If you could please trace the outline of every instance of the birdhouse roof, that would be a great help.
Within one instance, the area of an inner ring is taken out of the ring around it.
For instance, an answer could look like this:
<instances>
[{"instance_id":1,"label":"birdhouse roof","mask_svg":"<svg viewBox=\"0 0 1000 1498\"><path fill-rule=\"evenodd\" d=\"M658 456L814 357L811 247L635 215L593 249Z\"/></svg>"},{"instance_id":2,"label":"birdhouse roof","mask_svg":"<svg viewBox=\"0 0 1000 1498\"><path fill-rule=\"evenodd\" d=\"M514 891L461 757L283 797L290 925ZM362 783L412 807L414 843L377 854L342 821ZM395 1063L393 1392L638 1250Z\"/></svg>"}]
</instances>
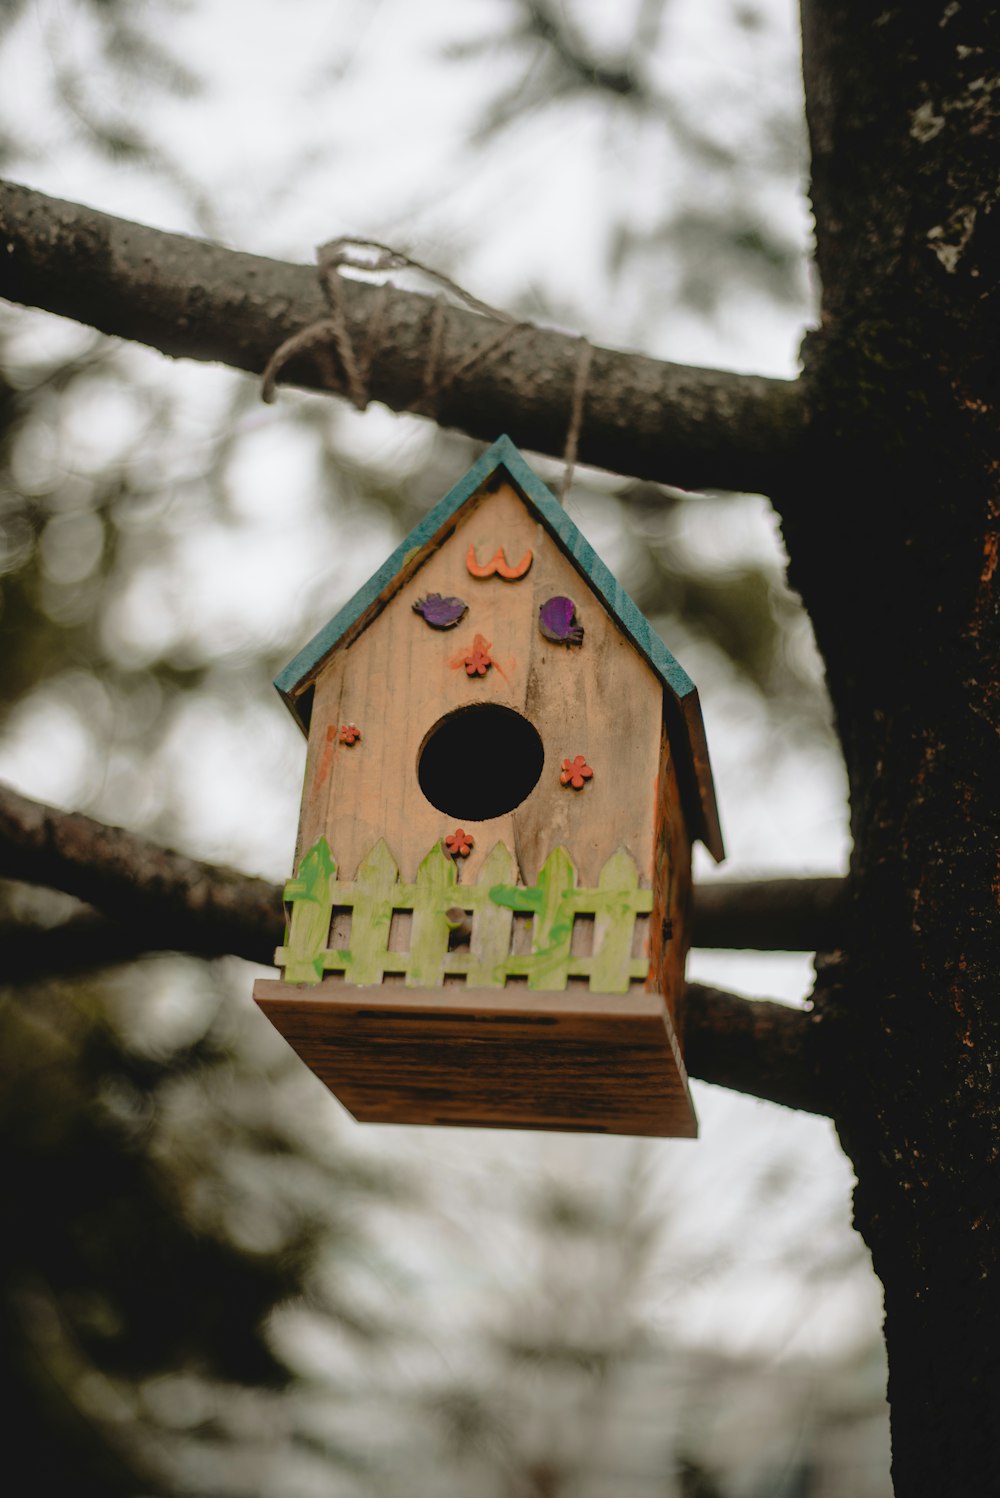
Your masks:
<instances>
[{"instance_id":1,"label":"birdhouse roof","mask_svg":"<svg viewBox=\"0 0 1000 1498\"><path fill-rule=\"evenodd\" d=\"M718 861L724 854L716 799L697 687L544 483L537 476L508 437L502 435L438 504L424 517L376 572L275 678L275 686L302 729L308 732L313 695L310 689L324 664L338 648L351 644L457 526L463 511L506 476L531 512L548 532L663 686L665 713L692 835L701 839Z\"/></svg>"}]
</instances>

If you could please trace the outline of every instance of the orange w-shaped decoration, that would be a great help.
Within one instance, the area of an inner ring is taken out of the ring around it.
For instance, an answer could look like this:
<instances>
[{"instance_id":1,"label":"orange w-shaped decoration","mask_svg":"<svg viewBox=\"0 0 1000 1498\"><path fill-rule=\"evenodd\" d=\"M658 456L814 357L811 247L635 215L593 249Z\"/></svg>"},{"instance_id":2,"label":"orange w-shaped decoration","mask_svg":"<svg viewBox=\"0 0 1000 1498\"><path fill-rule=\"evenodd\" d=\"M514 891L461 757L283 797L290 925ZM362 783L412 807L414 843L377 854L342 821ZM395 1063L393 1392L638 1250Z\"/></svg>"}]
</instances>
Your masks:
<instances>
[{"instance_id":1,"label":"orange w-shaped decoration","mask_svg":"<svg viewBox=\"0 0 1000 1498\"><path fill-rule=\"evenodd\" d=\"M506 580L518 580L527 574L533 559L533 552L529 549L516 566L511 566L506 559L504 548L499 547L490 561L482 565L478 563L474 544L470 544L466 559L468 572L475 578L486 578L495 574Z\"/></svg>"}]
</instances>

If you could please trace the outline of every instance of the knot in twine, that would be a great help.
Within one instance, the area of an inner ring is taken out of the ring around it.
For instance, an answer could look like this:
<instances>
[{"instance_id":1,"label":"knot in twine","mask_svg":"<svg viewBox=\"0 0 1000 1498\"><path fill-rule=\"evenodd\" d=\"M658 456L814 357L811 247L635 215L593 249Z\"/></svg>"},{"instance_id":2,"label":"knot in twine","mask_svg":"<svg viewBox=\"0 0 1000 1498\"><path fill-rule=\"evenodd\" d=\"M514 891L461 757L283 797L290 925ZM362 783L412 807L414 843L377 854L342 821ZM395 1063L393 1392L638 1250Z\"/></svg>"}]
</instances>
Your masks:
<instances>
[{"instance_id":1,"label":"knot in twine","mask_svg":"<svg viewBox=\"0 0 1000 1498\"><path fill-rule=\"evenodd\" d=\"M497 356L520 330L535 327L473 296L447 275L393 247L371 239L342 236L318 247L317 272L329 313L282 342L268 360L262 375L261 397L265 403L274 403L278 376L287 363L299 354L313 353L329 386L343 384L354 407L363 412L371 401L370 379L383 342L391 281L377 282L375 308L366 323L364 345L357 350L347 320L341 267L373 274L386 274L394 270L415 270L427 276L441 288L429 308L425 359L420 395L410 410L433 417L441 399L462 375L484 359ZM569 422L563 459L564 471L557 498L564 504L575 466L593 350L587 338L580 336ZM445 291L466 308L501 326L491 331L449 365L445 355L446 312ZM343 374L342 382L332 364L331 348L337 350Z\"/></svg>"}]
</instances>

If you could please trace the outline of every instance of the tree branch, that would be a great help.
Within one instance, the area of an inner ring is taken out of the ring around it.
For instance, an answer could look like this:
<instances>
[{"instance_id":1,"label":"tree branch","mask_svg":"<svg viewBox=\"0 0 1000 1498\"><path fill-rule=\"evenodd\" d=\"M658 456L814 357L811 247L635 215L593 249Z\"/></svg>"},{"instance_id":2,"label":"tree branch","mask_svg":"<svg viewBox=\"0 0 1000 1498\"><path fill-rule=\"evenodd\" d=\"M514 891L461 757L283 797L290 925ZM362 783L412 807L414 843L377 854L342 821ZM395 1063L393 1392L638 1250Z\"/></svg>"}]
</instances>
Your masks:
<instances>
[{"instance_id":1,"label":"tree branch","mask_svg":"<svg viewBox=\"0 0 1000 1498\"><path fill-rule=\"evenodd\" d=\"M142 931L149 947L185 949L207 955L228 953L269 964L281 934L282 887L231 869L194 860L129 831L38 802L0 785L0 876L61 890ZM694 944L703 947L763 950L831 950L839 944L844 882L831 877L756 881L720 881L695 889Z\"/></svg>"},{"instance_id":2,"label":"tree branch","mask_svg":"<svg viewBox=\"0 0 1000 1498\"><path fill-rule=\"evenodd\" d=\"M125 925L109 919L93 910L86 908L54 926L19 920L0 920L0 946L3 952L2 981L5 985L43 982L48 979L71 976L117 966L157 952L184 950L189 955L208 957L222 955L217 951L199 951L196 946L169 939L168 934L135 921Z\"/></svg>"},{"instance_id":3,"label":"tree branch","mask_svg":"<svg viewBox=\"0 0 1000 1498\"><path fill-rule=\"evenodd\" d=\"M832 1112L833 1098L824 1069L825 1047L820 1044L822 1015L814 1010L802 1010L768 1000L754 1000L699 984L687 985L685 1005L685 1063L690 1076L798 1110L827 1115Z\"/></svg>"},{"instance_id":4,"label":"tree branch","mask_svg":"<svg viewBox=\"0 0 1000 1498\"><path fill-rule=\"evenodd\" d=\"M685 1005L685 1060L690 1076L802 1111L830 1113L831 1106L818 1061L818 1015L766 1000L754 1000L698 984L687 986ZM0 922L4 985L31 983L115 966L158 952L179 950L200 957L227 955L217 940L198 940L198 934L167 922L122 924L87 909L52 928L14 922ZM269 965L275 943L273 932L256 933L248 928L239 942L231 942L232 954ZM281 921L276 909L273 922Z\"/></svg>"},{"instance_id":5,"label":"tree branch","mask_svg":"<svg viewBox=\"0 0 1000 1498\"><path fill-rule=\"evenodd\" d=\"M208 955L233 954L270 965L282 927L282 887L224 867L198 862L125 830L112 827L78 813L66 813L0 786L0 876L58 889L97 907L130 930L143 930L150 945Z\"/></svg>"},{"instance_id":6,"label":"tree branch","mask_svg":"<svg viewBox=\"0 0 1000 1498\"><path fill-rule=\"evenodd\" d=\"M836 877L790 877L759 880L720 880L694 888L692 944L704 948L741 949L777 951L830 951L842 945L846 902L846 881Z\"/></svg>"},{"instance_id":7,"label":"tree branch","mask_svg":"<svg viewBox=\"0 0 1000 1498\"><path fill-rule=\"evenodd\" d=\"M202 956L234 955L269 966L282 930L282 887L229 869L195 861L127 831L106 825L80 814L66 813L0 786L0 876L55 888L97 906L105 914L83 911L53 928L7 922L0 926L4 957L2 980L9 983L121 963L151 951L176 950ZM830 1111L815 1044L819 1016L766 1001L755 1001L696 984L688 987L686 1032L688 1069L693 1076L789 1106L815 1112ZM713 917L720 940L723 901L716 897ZM754 885L729 885L729 891L753 898ZM771 881L770 902L775 888L795 881Z\"/></svg>"},{"instance_id":8,"label":"tree branch","mask_svg":"<svg viewBox=\"0 0 1000 1498\"><path fill-rule=\"evenodd\" d=\"M222 362L257 375L282 342L330 314L314 269L233 251L201 240L140 226L9 183L0 183L0 295L153 347L171 356ZM638 355L595 348L586 398L578 460L619 473L685 487L709 486L769 492L796 460L805 417L798 383L671 364ZM505 430L520 446L555 457L563 455L570 414L579 340L527 324L514 330L494 355L475 360L451 385L426 380L429 335L435 304L429 297L344 278L342 285L346 321L354 347L373 356L367 382L369 396L397 411L415 411L488 442ZM460 308L445 309L442 372L451 369L479 343L494 338L498 324ZM330 342L320 350L295 357L284 373L297 385L348 394L344 367ZM369 343L374 327L382 329L375 350Z\"/></svg>"},{"instance_id":9,"label":"tree branch","mask_svg":"<svg viewBox=\"0 0 1000 1498\"><path fill-rule=\"evenodd\" d=\"M811 1012L689 983L684 1006L687 1069L692 1077L807 1113L828 1113L832 1111L817 1061L817 1015ZM271 963L275 943L266 930L229 930L229 941L220 941L214 932L199 932L163 921L119 923L93 911L81 911L54 928L0 920L4 984L32 983L120 965L161 951L181 951L195 957L245 956L250 962Z\"/></svg>"}]
</instances>

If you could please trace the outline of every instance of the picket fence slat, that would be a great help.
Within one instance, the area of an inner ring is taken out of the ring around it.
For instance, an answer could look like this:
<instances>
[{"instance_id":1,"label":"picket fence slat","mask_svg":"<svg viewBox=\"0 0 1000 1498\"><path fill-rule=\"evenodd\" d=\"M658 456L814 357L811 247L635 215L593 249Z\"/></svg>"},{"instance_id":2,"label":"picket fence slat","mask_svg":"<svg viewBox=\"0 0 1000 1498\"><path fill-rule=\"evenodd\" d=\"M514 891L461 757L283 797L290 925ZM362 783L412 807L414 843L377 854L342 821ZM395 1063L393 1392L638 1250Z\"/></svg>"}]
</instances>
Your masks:
<instances>
[{"instance_id":1,"label":"picket fence slat","mask_svg":"<svg viewBox=\"0 0 1000 1498\"><path fill-rule=\"evenodd\" d=\"M634 917L630 918L639 881L637 869L634 862L622 849L604 863L599 879L599 887L607 901L595 908L594 955L590 986L597 991L609 993L626 993L629 986Z\"/></svg>"},{"instance_id":2,"label":"picket fence slat","mask_svg":"<svg viewBox=\"0 0 1000 1498\"><path fill-rule=\"evenodd\" d=\"M514 911L491 900L488 893L494 885L512 882L516 872L513 856L503 844L497 843L483 863L476 901L469 907L473 910L474 920L467 980L470 985L483 988L504 988L508 974L507 963L509 957ZM460 899L465 900L467 891L463 890Z\"/></svg>"},{"instance_id":3,"label":"picket fence slat","mask_svg":"<svg viewBox=\"0 0 1000 1498\"><path fill-rule=\"evenodd\" d=\"M460 885L455 863L437 843L422 861L414 884L401 883L397 865L384 839L378 842L360 866L354 882L336 880L337 866L323 837L304 856L297 876L285 885L284 898L291 908L287 941L274 955L288 982L316 984L326 971L341 972L350 984L380 984L387 972L404 974L407 988L440 988L446 976L462 976L473 986L502 988L509 978L526 978L530 990L564 991L570 978L586 978L593 992L626 993L631 982L646 978L649 962L632 954L636 918L652 910L652 890L640 888L638 869L626 850L620 850L603 865L597 889L578 889L576 868L566 849L556 847L545 861L534 886L514 885L515 864L509 849L498 843L487 857L477 885ZM351 910L349 946L345 949L327 948L333 912L340 907ZM516 954L510 952L514 913L532 915L531 952ZM594 917L593 954L572 955L575 917ZM413 912L408 951L389 951L394 912ZM472 919L468 946L451 948L449 910L458 908Z\"/></svg>"},{"instance_id":4,"label":"picket fence slat","mask_svg":"<svg viewBox=\"0 0 1000 1498\"><path fill-rule=\"evenodd\" d=\"M442 985L451 929L445 912L456 903L457 872L453 860L446 856L440 844L436 844L419 866L413 906L413 923L406 983L407 987L438 987Z\"/></svg>"},{"instance_id":5,"label":"picket fence slat","mask_svg":"<svg viewBox=\"0 0 1000 1498\"><path fill-rule=\"evenodd\" d=\"M350 935L350 960L346 968L350 982L357 984L376 984L382 981L386 964L395 894L398 889L398 868L384 840L380 839L358 869Z\"/></svg>"},{"instance_id":6,"label":"picket fence slat","mask_svg":"<svg viewBox=\"0 0 1000 1498\"><path fill-rule=\"evenodd\" d=\"M292 907L286 944L275 953L275 964L285 967L285 981L299 983L315 983L321 980L324 967L324 950L328 941L333 907L332 889L336 874L336 866L325 838L321 838L307 853L301 863L298 876L286 883L283 894Z\"/></svg>"}]
</instances>

